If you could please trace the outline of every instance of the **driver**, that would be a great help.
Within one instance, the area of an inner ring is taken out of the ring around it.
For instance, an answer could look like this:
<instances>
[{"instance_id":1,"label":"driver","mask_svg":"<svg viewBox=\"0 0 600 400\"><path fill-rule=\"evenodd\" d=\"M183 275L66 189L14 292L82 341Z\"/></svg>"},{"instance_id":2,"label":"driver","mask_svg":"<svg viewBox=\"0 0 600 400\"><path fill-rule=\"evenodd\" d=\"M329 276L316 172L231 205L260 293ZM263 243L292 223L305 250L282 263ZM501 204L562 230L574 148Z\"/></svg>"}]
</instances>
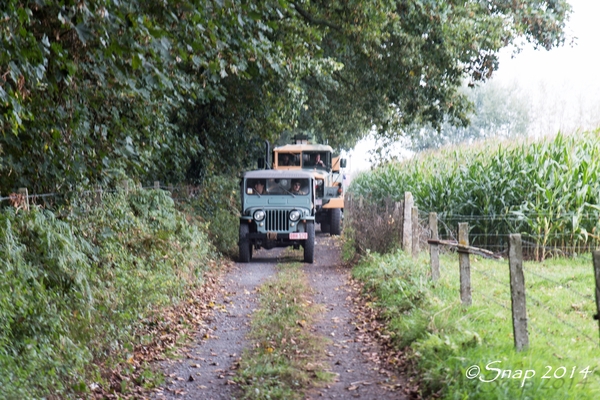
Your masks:
<instances>
[{"instance_id":1,"label":"driver","mask_svg":"<svg viewBox=\"0 0 600 400\"><path fill-rule=\"evenodd\" d=\"M301 182L297 180L296 180L292 182L291 187L291 193L297 195L305 195L306 193L301 187Z\"/></svg>"}]
</instances>

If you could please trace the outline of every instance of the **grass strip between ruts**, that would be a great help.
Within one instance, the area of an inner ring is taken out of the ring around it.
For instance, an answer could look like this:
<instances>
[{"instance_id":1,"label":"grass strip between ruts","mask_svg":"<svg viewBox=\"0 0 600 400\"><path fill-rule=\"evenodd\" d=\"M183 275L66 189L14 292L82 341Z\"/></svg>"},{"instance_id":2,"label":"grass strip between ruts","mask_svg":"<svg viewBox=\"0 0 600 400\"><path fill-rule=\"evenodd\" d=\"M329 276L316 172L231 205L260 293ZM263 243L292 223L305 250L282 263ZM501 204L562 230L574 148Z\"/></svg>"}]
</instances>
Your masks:
<instances>
[{"instance_id":1,"label":"grass strip between ruts","mask_svg":"<svg viewBox=\"0 0 600 400\"><path fill-rule=\"evenodd\" d=\"M300 263L279 264L277 274L270 280L258 288L260 305L253 315L249 337L252 346L243 353L237 380L244 394L244 398L261 399L300 399L308 388L331 381L334 375L326 371L326 364L321 362L327 342L326 338L320 337L311 330L316 317L323 307L313 303L309 296L311 291Z\"/></svg>"}]
</instances>

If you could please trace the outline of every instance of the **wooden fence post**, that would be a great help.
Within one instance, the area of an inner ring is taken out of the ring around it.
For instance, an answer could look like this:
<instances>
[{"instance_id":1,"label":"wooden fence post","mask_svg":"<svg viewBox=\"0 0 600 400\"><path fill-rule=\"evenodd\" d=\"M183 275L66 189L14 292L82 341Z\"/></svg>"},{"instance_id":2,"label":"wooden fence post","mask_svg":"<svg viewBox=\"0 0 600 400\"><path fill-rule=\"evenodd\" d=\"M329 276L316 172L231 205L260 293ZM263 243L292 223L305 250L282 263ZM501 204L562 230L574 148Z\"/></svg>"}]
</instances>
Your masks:
<instances>
[{"instance_id":1,"label":"wooden fence post","mask_svg":"<svg viewBox=\"0 0 600 400\"><path fill-rule=\"evenodd\" d=\"M464 306L469 306L472 304L470 270L470 264L469 253L467 247L469 246L468 227L468 223L459 223L459 242L458 247L460 275L460 293L461 301ZM465 248L461 249L461 246Z\"/></svg>"},{"instance_id":2,"label":"wooden fence post","mask_svg":"<svg viewBox=\"0 0 600 400\"><path fill-rule=\"evenodd\" d=\"M17 193L23 196L23 208L25 211L29 211L30 207L28 192L28 189L26 188L19 188Z\"/></svg>"},{"instance_id":3,"label":"wooden fence post","mask_svg":"<svg viewBox=\"0 0 600 400\"><path fill-rule=\"evenodd\" d=\"M156 190L160 189L160 182L158 181L154 181L154 189Z\"/></svg>"},{"instance_id":4,"label":"wooden fence post","mask_svg":"<svg viewBox=\"0 0 600 400\"><path fill-rule=\"evenodd\" d=\"M418 207L413 206L411 209L412 241L412 257L414 258L418 257L419 249L419 245L420 227L418 221Z\"/></svg>"},{"instance_id":5,"label":"wooden fence post","mask_svg":"<svg viewBox=\"0 0 600 400\"><path fill-rule=\"evenodd\" d=\"M514 341L516 350L520 351L529 347L529 341L527 327L527 319L524 276L523 271L523 264L521 234L511 234L509 237L509 256L510 278L512 312Z\"/></svg>"},{"instance_id":6,"label":"wooden fence post","mask_svg":"<svg viewBox=\"0 0 600 400\"><path fill-rule=\"evenodd\" d=\"M102 187L99 185L97 185L96 188L94 195L94 201L95 205L100 205L102 202L102 194L103 196Z\"/></svg>"},{"instance_id":7,"label":"wooden fence post","mask_svg":"<svg viewBox=\"0 0 600 400\"><path fill-rule=\"evenodd\" d=\"M430 260L432 279L433 281L437 281L440 277L439 264L439 244L430 244ZM429 217L429 227L431 231L431 240L439 240L438 232L437 213L433 212L430 212Z\"/></svg>"},{"instance_id":8,"label":"wooden fence post","mask_svg":"<svg viewBox=\"0 0 600 400\"><path fill-rule=\"evenodd\" d=\"M595 277L595 286L596 284L595 292L595 296L598 313L594 317L594 319L598 320L600 326L600 251L598 250L592 252Z\"/></svg>"},{"instance_id":9,"label":"wooden fence post","mask_svg":"<svg viewBox=\"0 0 600 400\"><path fill-rule=\"evenodd\" d=\"M412 194L409 192L405 192L404 200L403 221L403 227L402 248L406 253L411 252L412 248L412 208L414 204Z\"/></svg>"},{"instance_id":10,"label":"wooden fence post","mask_svg":"<svg viewBox=\"0 0 600 400\"><path fill-rule=\"evenodd\" d=\"M123 189L127 194L129 191L129 181L126 179L125 178L122 182Z\"/></svg>"}]
</instances>

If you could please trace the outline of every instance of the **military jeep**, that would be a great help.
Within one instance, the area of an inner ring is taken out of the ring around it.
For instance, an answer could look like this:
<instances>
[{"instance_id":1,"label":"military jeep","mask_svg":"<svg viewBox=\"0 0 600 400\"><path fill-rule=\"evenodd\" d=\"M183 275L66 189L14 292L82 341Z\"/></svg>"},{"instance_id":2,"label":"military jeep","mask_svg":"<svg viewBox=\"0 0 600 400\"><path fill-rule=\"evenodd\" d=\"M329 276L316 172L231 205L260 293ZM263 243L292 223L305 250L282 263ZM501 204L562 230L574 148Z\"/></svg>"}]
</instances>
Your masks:
<instances>
[{"instance_id":1,"label":"military jeep","mask_svg":"<svg viewBox=\"0 0 600 400\"><path fill-rule=\"evenodd\" d=\"M313 176L309 173L301 171L269 170L257 170L245 172L241 185L241 211L239 235L239 261L245 263L251 261L253 250L263 248L268 249L291 246L296 249L303 248L304 252L304 262L313 263L314 259L315 231L315 184Z\"/></svg>"}]
</instances>

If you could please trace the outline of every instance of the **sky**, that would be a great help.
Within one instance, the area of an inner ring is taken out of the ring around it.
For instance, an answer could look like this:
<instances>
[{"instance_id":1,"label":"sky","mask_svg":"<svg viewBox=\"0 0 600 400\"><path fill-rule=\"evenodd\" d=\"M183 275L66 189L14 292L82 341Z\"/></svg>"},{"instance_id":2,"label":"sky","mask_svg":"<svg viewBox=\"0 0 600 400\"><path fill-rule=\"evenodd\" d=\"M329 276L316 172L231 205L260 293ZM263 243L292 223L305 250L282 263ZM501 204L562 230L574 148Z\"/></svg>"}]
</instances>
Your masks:
<instances>
[{"instance_id":1,"label":"sky","mask_svg":"<svg viewBox=\"0 0 600 400\"><path fill-rule=\"evenodd\" d=\"M600 126L600 24L598 20L600 13L600 0L570 0L573 11L567 25L566 32L569 37L575 37L574 44L557 48L550 51L543 50L534 50L532 46L527 46L518 55L513 55L512 49L505 49L500 55L500 65L493 80L508 86L515 84L520 90L521 95L528 99L532 121L530 125L532 137L551 134L561 131L570 133L579 130L584 130ZM371 166L368 151L376 145L372 138L364 138L348 155L348 173L352 175Z\"/></svg>"}]
</instances>

